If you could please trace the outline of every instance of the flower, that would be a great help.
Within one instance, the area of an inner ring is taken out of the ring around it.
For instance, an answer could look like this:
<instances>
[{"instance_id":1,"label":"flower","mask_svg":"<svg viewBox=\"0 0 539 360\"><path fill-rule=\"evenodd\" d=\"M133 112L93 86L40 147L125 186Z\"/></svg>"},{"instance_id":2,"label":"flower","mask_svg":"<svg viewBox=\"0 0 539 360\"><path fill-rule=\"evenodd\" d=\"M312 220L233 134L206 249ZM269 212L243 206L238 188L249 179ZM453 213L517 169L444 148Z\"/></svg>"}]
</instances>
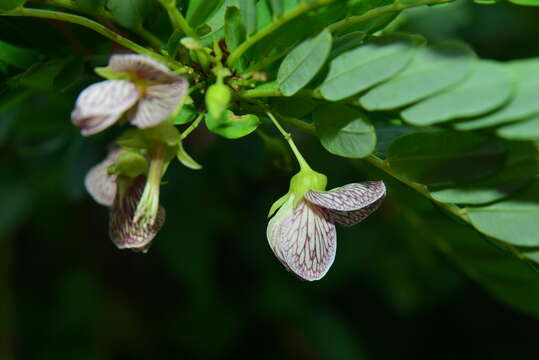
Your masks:
<instances>
[{"instance_id":1,"label":"flower","mask_svg":"<svg viewBox=\"0 0 539 360\"><path fill-rule=\"evenodd\" d=\"M102 69L99 73L111 78L91 85L81 92L71 115L73 124L80 128L82 135L87 136L95 134L113 125L126 113L130 123L140 128L152 127L158 124L173 112L187 92L188 82L184 77L174 74L164 65L144 55L115 55L110 58L108 68Z\"/></svg>"},{"instance_id":2,"label":"flower","mask_svg":"<svg viewBox=\"0 0 539 360\"><path fill-rule=\"evenodd\" d=\"M321 188L325 188L325 176L314 172L305 174L301 171L292 179L290 192L277 201L270 213L280 206L278 211L268 224L267 237L271 248L276 256L288 271L292 272L302 279L310 281L321 279L327 272L334 261L336 250L336 234L335 223L346 226L351 226L361 221L377 209L385 196L386 190L383 181L371 181L359 183L353 183L327 191L316 191Z\"/></svg>"},{"instance_id":3,"label":"flower","mask_svg":"<svg viewBox=\"0 0 539 360\"><path fill-rule=\"evenodd\" d=\"M144 176L140 176L135 179L120 179L118 182L118 193L114 200L110 215L109 230L110 237L115 245L120 249L130 249L134 251L146 253L151 245L151 242L164 224L166 215L165 208L159 205L156 217L150 220L144 218L136 219L135 214L145 188L147 180Z\"/></svg>"},{"instance_id":4,"label":"flower","mask_svg":"<svg viewBox=\"0 0 539 360\"><path fill-rule=\"evenodd\" d=\"M146 253L152 241L165 222L165 208L159 205L159 181L149 181L145 175L138 175L133 178L123 175L109 174L109 168L118 162L122 155L127 153L118 147L113 147L103 161L90 169L85 178L85 185L88 191L95 201L110 208L109 235L114 244L120 249L129 249ZM155 216L137 217L136 212L146 191L148 201L155 205Z\"/></svg>"}]
</instances>

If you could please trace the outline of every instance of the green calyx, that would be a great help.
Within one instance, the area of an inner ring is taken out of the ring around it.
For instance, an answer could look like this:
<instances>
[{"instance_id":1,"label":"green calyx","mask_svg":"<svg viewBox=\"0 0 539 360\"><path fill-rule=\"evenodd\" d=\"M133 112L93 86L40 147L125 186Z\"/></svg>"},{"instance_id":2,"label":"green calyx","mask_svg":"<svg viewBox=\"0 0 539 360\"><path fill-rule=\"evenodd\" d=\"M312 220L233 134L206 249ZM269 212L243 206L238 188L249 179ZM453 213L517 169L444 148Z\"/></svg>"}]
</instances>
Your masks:
<instances>
[{"instance_id":1,"label":"green calyx","mask_svg":"<svg viewBox=\"0 0 539 360\"><path fill-rule=\"evenodd\" d=\"M310 190L319 191L324 191L326 187L327 183L327 179L326 175L317 172L309 168L303 168L297 174L292 177L290 184L290 188L289 193L293 193L295 196L295 202L294 207L301 200L306 192Z\"/></svg>"},{"instance_id":2,"label":"green calyx","mask_svg":"<svg viewBox=\"0 0 539 360\"><path fill-rule=\"evenodd\" d=\"M272 216L275 212L278 209L293 195L293 209L302 200L306 192L310 190L319 191L325 191L327 184L327 176L321 173L319 173L309 168L302 168L297 174L293 176L290 182L289 192L277 200L272 206L268 214L268 218Z\"/></svg>"}]
</instances>

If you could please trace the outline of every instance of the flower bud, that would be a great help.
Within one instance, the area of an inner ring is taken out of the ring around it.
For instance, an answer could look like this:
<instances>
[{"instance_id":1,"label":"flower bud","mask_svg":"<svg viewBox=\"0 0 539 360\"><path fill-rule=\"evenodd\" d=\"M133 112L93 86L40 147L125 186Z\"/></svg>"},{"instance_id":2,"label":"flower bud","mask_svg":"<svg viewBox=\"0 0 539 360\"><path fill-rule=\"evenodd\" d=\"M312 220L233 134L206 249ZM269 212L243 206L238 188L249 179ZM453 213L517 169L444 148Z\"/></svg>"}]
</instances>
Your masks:
<instances>
[{"instance_id":1,"label":"flower bud","mask_svg":"<svg viewBox=\"0 0 539 360\"><path fill-rule=\"evenodd\" d=\"M228 107L231 97L231 92L228 86L222 83L215 83L208 88L205 98L206 105L209 115L216 120L220 118L224 112Z\"/></svg>"}]
</instances>

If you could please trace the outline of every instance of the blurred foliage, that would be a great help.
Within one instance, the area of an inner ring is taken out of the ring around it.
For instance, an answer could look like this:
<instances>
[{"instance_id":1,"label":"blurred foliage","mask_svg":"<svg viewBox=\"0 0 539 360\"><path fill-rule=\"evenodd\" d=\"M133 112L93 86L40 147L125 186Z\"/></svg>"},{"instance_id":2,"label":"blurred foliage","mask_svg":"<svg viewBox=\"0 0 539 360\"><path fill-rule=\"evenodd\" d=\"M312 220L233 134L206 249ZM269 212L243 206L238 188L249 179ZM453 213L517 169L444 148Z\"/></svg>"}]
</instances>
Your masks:
<instances>
[{"instance_id":1,"label":"blurred foliage","mask_svg":"<svg viewBox=\"0 0 539 360\"><path fill-rule=\"evenodd\" d=\"M535 356L535 340L537 305L519 302L519 311L504 306L539 290L521 286L534 271L470 229L459 225L419 195L388 177L390 195L377 213L355 228L339 230L338 257L332 271L318 284L300 282L281 268L268 247L265 235L267 206L288 186L289 174L271 166L275 162L258 137L251 136L230 143L199 127L186 144L205 167L204 173L171 166L161 198L170 216L148 255L117 251L107 237L107 210L91 202L83 187L83 176L103 155L115 132L84 140L67 119L79 90L97 79L89 69L103 64L112 45L94 33L78 27L41 20L0 18L0 40L24 48L38 49L47 61L26 71L0 66L0 79L25 83L24 90L12 90L0 84L0 107L6 102L17 104L0 113L0 247L0 354L2 359L116 359L153 358L220 359L252 357L263 359L378 359L465 358L502 359ZM460 1L450 5L410 11L395 20L399 28L426 36L429 40L458 39L468 42L481 57L499 60L538 56L539 10L506 4L483 6ZM309 138L300 139L314 166L330 174L330 186L384 175L359 160L338 159L320 150L320 144ZM506 277L497 279L496 267L508 268ZM149 20L148 28L156 30L158 15ZM73 60L72 54L85 55L82 63Z\"/></svg>"}]
</instances>

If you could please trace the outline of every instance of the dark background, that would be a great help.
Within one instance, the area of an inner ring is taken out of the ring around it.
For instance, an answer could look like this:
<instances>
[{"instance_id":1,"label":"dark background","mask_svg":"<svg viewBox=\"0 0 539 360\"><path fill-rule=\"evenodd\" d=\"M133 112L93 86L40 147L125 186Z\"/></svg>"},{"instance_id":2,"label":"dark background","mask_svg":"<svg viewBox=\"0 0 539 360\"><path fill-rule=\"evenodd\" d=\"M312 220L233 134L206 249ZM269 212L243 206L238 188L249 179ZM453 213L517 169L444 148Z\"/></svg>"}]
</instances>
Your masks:
<instances>
[{"instance_id":1,"label":"dark background","mask_svg":"<svg viewBox=\"0 0 539 360\"><path fill-rule=\"evenodd\" d=\"M507 359L535 357L539 321L523 312L507 306L479 283L473 271L462 271L446 249L457 243L491 247L486 240L452 220L414 192L388 178L389 196L378 212L356 227L338 229L338 249L335 264L323 280L313 283L301 282L283 269L270 250L265 235L270 204L287 191L290 173L278 169L257 136L227 142L199 128L185 146L205 168L197 173L173 162L162 186L162 202L168 213L167 223L146 255L117 250L107 236L108 211L93 202L86 193L82 181L86 170L102 158L112 134L83 139L72 126L68 117L78 92L91 78L67 89L34 91L22 104L0 114L0 359L240 359ZM413 10L400 20L400 29L423 34L430 40L460 39L470 43L481 57L502 60L539 56L539 9L508 5L480 6L461 0L451 6ZM101 46L102 39L86 30L41 20L0 18L0 38L29 46L40 46L49 55ZM304 153L316 169L328 174L330 186L383 177L361 161L350 161L328 155L314 139L297 136Z\"/></svg>"}]
</instances>

